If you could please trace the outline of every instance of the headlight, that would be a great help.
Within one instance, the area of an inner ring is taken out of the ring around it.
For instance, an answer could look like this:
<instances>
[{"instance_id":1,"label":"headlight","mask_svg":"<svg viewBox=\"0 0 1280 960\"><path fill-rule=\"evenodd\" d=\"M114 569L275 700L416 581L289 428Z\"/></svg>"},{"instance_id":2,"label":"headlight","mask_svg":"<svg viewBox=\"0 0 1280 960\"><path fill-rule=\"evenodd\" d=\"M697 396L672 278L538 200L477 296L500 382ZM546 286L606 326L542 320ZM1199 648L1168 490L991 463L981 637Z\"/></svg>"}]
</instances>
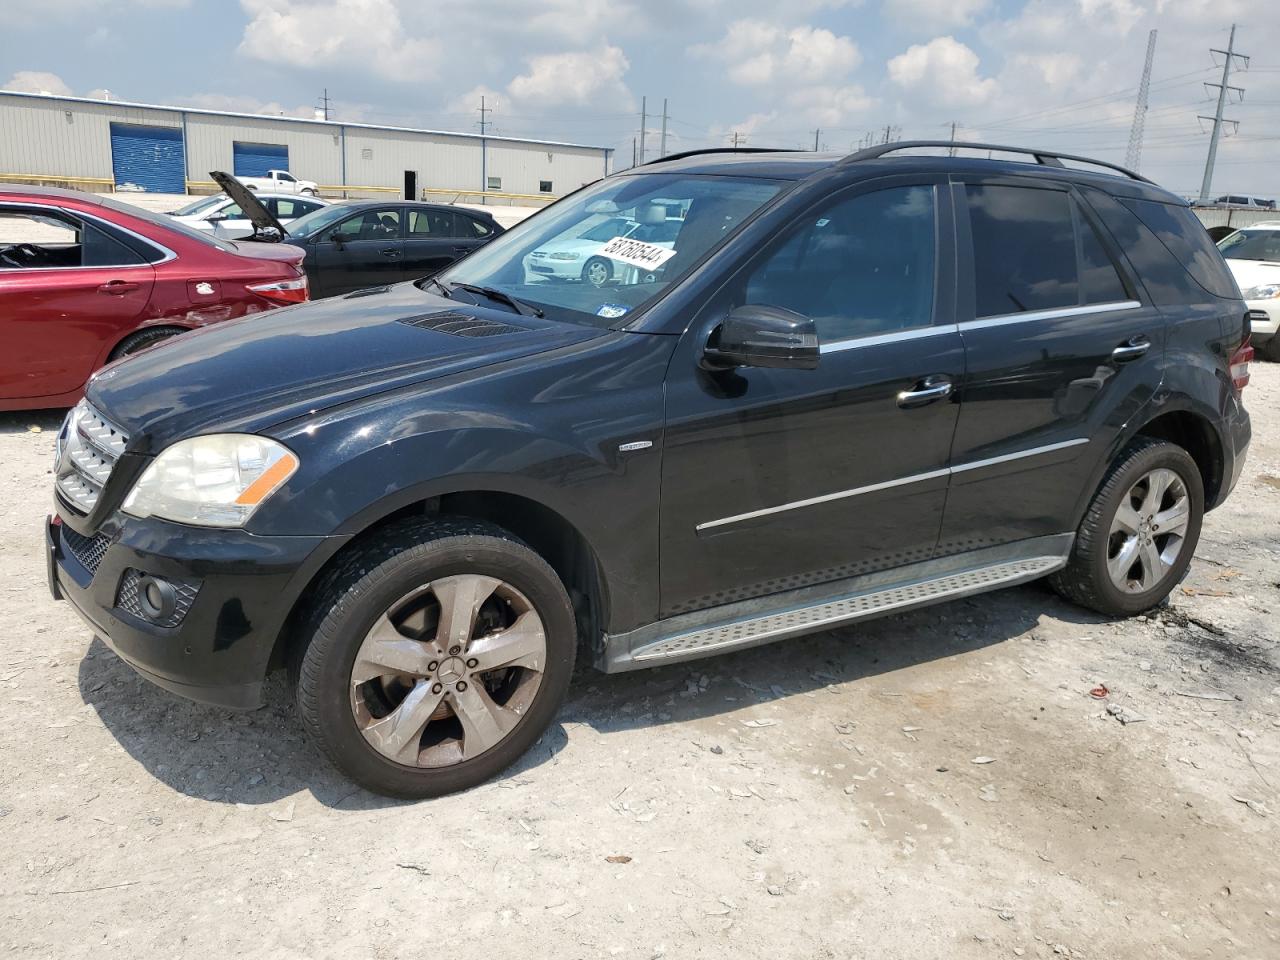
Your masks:
<instances>
[{"instance_id":1,"label":"headlight","mask_svg":"<svg viewBox=\"0 0 1280 960\"><path fill-rule=\"evenodd\" d=\"M575 261L579 259L581 255L579 253L569 252L554 252L549 255L550 259L566 261Z\"/></svg>"},{"instance_id":2,"label":"headlight","mask_svg":"<svg viewBox=\"0 0 1280 960\"><path fill-rule=\"evenodd\" d=\"M1257 300L1272 299L1280 297L1280 284L1263 284L1249 288L1242 293L1244 300Z\"/></svg>"},{"instance_id":3,"label":"headlight","mask_svg":"<svg viewBox=\"0 0 1280 960\"><path fill-rule=\"evenodd\" d=\"M132 489L123 506L124 511L138 518L154 516L194 525L224 527L241 527L259 506L295 472L299 464L297 457L277 441L255 435L223 434L196 437L176 443L162 452L148 467Z\"/></svg>"}]
</instances>

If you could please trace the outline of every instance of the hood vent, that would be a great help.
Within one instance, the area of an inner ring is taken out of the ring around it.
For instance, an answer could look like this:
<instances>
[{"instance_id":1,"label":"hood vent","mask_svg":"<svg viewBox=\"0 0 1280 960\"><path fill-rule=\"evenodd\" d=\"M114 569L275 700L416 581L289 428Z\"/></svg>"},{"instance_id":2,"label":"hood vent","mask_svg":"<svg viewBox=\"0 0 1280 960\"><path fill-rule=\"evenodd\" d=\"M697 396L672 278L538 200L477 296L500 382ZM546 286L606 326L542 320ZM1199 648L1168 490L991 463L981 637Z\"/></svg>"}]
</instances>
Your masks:
<instances>
[{"instance_id":1,"label":"hood vent","mask_svg":"<svg viewBox=\"0 0 1280 960\"><path fill-rule=\"evenodd\" d=\"M345 295L343 299L356 299L385 293L389 291L389 286L383 285L357 290Z\"/></svg>"},{"instance_id":2,"label":"hood vent","mask_svg":"<svg viewBox=\"0 0 1280 960\"><path fill-rule=\"evenodd\" d=\"M528 332L528 328L453 312L441 312L399 319L399 323L431 330L452 336L476 338L483 338Z\"/></svg>"}]
</instances>

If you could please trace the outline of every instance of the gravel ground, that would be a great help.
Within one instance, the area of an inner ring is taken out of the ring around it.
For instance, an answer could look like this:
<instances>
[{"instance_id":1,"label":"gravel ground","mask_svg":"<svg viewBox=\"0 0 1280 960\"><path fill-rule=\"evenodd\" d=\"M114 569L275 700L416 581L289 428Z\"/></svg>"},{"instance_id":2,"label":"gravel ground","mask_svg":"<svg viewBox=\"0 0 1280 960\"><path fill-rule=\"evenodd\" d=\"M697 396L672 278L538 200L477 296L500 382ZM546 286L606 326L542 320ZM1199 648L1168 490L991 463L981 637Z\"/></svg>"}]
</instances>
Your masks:
<instances>
[{"instance_id":1,"label":"gravel ground","mask_svg":"<svg viewBox=\"0 0 1280 960\"><path fill-rule=\"evenodd\" d=\"M237 716L186 703L142 682L45 591L40 524L48 504L56 414L0 414L0 619L5 625L0 676L0 948L30 957L393 957L439 953L458 958L518 957L1053 958L1280 957L1280 556L1280 366L1257 364L1246 399L1254 414L1255 443L1239 490L1206 521L1198 558L1172 604L1146 619L1106 622L1032 585L701 663L606 678L583 669L557 722L515 770L466 794L414 804L385 801L346 784L307 746L279 681L265 709Z\"/></svg>"}]
</instances>

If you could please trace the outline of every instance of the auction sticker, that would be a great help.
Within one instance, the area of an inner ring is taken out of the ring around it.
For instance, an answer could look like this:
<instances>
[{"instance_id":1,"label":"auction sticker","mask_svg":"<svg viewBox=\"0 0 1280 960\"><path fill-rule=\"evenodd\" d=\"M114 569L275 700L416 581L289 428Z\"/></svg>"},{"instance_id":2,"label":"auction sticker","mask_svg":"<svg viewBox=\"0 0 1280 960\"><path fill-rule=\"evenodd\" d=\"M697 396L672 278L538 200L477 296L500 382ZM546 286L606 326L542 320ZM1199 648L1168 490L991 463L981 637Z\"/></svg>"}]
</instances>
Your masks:
<instances>
[{"instance_id":1,"label":"auction sticker","mask_svg":"<svg viewBox=\"0 0 1280 960\"><path fill-rule=\"evenodd\" d=\"M605 303L600 306L595 315L603 318L612 319L624 316L630 309L627 305L611 303Z\"/></svg>"},{"instance_id":2,"label":"auction sticker","mask_svg":"<svg viewBox=\"0 0 1280 960\"><path fill-rule=\"evenodd\" d=\"M623 237L615 237L599 251L599 255L647 270L655 270L676 254L675 250Z\"/></svg>"}]
</instances>

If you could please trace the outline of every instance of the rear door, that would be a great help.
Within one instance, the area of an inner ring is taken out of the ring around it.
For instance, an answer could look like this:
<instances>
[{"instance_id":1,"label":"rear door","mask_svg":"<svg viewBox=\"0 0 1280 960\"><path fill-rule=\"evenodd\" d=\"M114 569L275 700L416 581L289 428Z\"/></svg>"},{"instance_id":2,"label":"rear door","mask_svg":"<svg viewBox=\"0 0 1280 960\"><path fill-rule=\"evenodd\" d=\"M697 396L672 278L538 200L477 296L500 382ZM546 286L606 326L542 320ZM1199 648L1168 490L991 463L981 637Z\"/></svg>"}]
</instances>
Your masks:
<instances>
[{"instance_id":1,"label":"rear door","mask_svg":"<svg viewBox=\"0 0 1280 960\"><path fill-rule=\"evenodd\" d=\"M83 385L105 351L138 324L147 307L154 282L154 269L137 253L114 235L114 230L53 207L3 203L0 208L0 291L0 399L51 397L75 391Z\"/></svg>"},{"instance_id":2,"label":"rear door","mask_svg":"<svg viewBox=\"0 0 1280 960\"><path fill-rule=\"evenodd\" d=\"M430 276L441 271L469 250L456 237L455 216L453 212L445 209L426 207L409 207L406 211L406 232L404 248L404 280Z\"/></svg>"},{"instance_id":3,"label":"rear door","mask_svg":"<svg viewBox=\"0 0 1280 960\"><path fill-rule=\"evenodd\" d=\"M1052 181L1003 177L967 179L955 185L960 240L960 328L964 343L967 372L960 393L960 412L952 454L953 472L939 551L949 553L1072 531L1079 496L1126 422L1151 399L1160 382L1165 338L1164 319L1149 301L1109 234L1072 186Z\"/></svg>"},{"instance_id":4,"label":"rear door","mask_svg":"<svg viewBox=\"0 0 1280 960\"><path fill-rule=\"evenodd\" d=\"M953 225L946 181L896 177L848 188L811 208L731 279L695 318L673 357L668 376L660 519L662 613L663 617L927 559L934 554L946 496L949 452L958 410L949 393L963 373L963 351L954 320ZM748 304L783 307L813 318L821 344L820 364L814 370L739 368L727 373L706 373L697 364L709 333L732 308Z\"/></svg>"},{"instance_id":5,"label":"rear door","mask_svg":"<svg viewBox=\"0 0 1280 960\"><path fill-rule=\"evenodd\" d=\"M365 208L322 232L314 244L314 272L309 271L310 282L318 297L338 295L362 288L400 281L403 276L404 241L401 235L403 209L398 204Z\"/></svg>"}]
</instances>

